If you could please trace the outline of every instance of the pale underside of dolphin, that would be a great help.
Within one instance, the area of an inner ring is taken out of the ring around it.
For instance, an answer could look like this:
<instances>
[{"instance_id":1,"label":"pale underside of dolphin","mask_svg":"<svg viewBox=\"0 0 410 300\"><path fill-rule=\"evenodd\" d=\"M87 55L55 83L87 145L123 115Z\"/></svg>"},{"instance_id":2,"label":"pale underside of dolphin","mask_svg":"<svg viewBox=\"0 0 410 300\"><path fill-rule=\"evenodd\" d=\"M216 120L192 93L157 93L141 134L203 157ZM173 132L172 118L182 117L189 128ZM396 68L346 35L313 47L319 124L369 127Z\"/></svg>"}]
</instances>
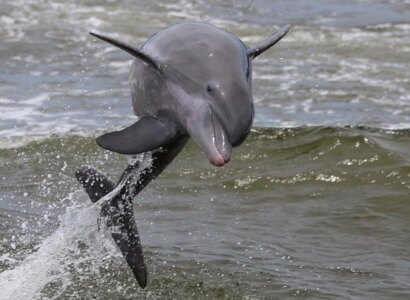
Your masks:
<instances>
[{"instance_id":1,"label":"pale underside of dolphin","mask_svg":"<svg viewBox=\"0 0 410 300\"><path fill-rule=\"evenodd\" d=\"M131 68L130 81L133 109L139 119L136 123L122 130L108 133L97 138L98 145L105 149L123 154L132 155L152 151L152 166L142 171L139 165L131 165L124 171L118 184L119 190L103 208L101 213L106 217L108 227L115 227L116 231L112 233L113 239L121 251L141 287L145 287L147 283L147 273L140 240L132 209L132 199L153 179L159 175L181 150L190 137L197 143L213 165L222 166L229 161L232 147L236 147L242 143L251 129L254 113L251 82L252 76L252 60L282 39L291 28L288 24L258 44L249 48L237 37L233 34L206 23L194 22L185 22L168 27L153 35L140 50L124 43L96 33L90 34L129 53L135 58ZM91 200L95 202L115 189L117 185L101 173L90 167L81 167L75 175L85 189ZM137 171L140 176L138 180L130 180Z\"/></svg>"}]
</instances>

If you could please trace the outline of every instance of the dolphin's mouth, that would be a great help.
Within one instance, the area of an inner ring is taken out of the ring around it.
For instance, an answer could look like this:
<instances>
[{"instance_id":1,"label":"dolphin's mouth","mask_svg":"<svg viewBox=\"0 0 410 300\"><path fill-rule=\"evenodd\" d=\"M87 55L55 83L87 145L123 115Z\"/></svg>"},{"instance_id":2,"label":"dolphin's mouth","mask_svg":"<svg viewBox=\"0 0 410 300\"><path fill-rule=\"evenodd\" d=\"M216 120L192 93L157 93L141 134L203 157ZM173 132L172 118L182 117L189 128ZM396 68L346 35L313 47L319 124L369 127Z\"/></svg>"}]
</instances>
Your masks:
<instances>
[{"instance_id":1,"label":"dolphin's mouth","mask_svg":"<svg viewBox=\"0 0 410 300\"><path fill-rule=\"evenodd\" d=\"M225 164L229 162L230 158L230 153L226 153L222 154L218 152L215 154L207 156L211 164L215 166L220 167L224 166Z\"/></svg>"},{"instance_id":2,"label":"dolphin's mouth","mask_svg":"<svg viewBox=\"0 0 410 300\"><path fill-rule=\"evenodd\" d=\"M231 151L232 147L229 141L225 130L215 113L210 105L205 105L195 111L194 116L191 116L190 120L187 124L187 130L189 134L198 144L202 148L211 164L218 167L224 166L230 159Z\"/></svg>"},{"instance_id":3,"label":"dolphin's mouth","mask_svg":"<svg viewBox=\"0 0 410 300\"><path fill-rule=\"evenodd\" d=\"M224 132L220 131L221 135L217 132L213 137L205 137L207 139L199 140L199 144L205 153L210 163L215 166L220 167L224 166L225 164L229 162L231 153L231 145L227 142L225 137Z\"/></svg>"},{"instance_id":4,"label":"dolphin's mouth","mask_svg":"<svg viewBox=\"0 0 410 300\"><path fill-rule=\"evenodd\" d=\"M227 137L226 132L216 116L212 108L210 107L212 127L213 130L212 145L214 149L208 156L209 161L215 166L220 167L224 165L229 162L230 158L231 150L231 144L227 141Z\"/></svg>"}]
</instances>

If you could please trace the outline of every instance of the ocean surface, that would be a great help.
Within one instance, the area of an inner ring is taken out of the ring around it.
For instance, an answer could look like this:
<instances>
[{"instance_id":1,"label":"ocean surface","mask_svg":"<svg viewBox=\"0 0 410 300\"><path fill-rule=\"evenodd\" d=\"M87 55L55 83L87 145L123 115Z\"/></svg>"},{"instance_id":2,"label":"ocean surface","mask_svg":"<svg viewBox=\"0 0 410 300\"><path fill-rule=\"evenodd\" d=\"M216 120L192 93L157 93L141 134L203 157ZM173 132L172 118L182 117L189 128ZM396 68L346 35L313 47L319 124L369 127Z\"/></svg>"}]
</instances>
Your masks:
<instances>
[{"instance_id":1,"label":"ocean surface","mask_svg":"<svg viewBox=\"0 0 410 300\"><path fill-rule=\"evenodd\" d=\"M2 0L0 4L0 300L40 299L410 299L410 0L226 0L166 1L98 0ZM236 34L248 45L254 44L285 24L293 24L291 31L278 45L255 60L253 67L253 91L256 111L254 128L245 143L234 150L230 163L221 169L211 166L196 144L190 142L168 169L134 200L134 210L145 252L149 275L147 289L140 289L106 229L97 227L98 211L74 179L74 171L83 164L93 165L116 179L127 164L127 158L98 148L94 138L103 132L125 127L135 121L131 108L128 75L131 59L128 55L91 37L89 31L100 32L138 46L157 31L171 24L187 20L206 21Z\"/></svg>"}]
</instances>

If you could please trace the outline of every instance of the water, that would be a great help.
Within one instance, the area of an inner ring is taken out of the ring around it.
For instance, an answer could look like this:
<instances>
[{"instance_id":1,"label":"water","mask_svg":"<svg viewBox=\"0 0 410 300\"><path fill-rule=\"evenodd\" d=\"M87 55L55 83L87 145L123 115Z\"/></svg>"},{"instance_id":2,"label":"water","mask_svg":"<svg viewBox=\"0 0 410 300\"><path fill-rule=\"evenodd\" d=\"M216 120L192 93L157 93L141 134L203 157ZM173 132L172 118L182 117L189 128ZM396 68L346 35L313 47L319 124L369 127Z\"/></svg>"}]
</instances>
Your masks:
<instances>
[{"instance_id":1,"label":"water","mask_svg":"<svg viewBox=\"0 0 410 300\"><path fill-rule=\"evenodd\" d=\"M410 68L410 0L352 1L200 1L78 1L5 1L0 7L0 299L325 299L408 299L410 295L410 212L408 203L410 191ZM88 31L97 31L140 45L153 33L170 24L185 20L204 20L233 32L251 45L272 32L280 24L291 23L295 25L284 40L254 62L255 129L244 145L235 150L231 161L224 169L213 168L195 144L191 142L164 174L144 190L135 201L135 214L145 249L149 274L148 288L140 290L106 231L97 229L97 211L72 177L75 169L82 164L93 165L116 178L127 163L124 157L103 151L95 145L94 137L103 131L122 127L133 122L127 81L130 62L129 56L90 37Z\"/></svg>"}]
</instances>

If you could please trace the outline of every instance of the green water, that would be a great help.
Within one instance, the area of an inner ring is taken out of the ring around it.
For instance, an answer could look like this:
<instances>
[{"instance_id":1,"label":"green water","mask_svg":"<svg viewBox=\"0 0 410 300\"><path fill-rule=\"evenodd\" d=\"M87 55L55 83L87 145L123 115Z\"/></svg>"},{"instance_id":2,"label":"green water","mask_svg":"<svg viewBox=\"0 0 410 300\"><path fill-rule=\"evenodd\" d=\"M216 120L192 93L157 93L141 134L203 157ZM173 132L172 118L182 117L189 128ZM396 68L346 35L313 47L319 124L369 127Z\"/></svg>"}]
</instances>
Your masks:
<instances>
[{"instance_id":1,"label":"green water","mask_svg":"<svg viewBox=\"0 0 410 300\"><path fill-rule=\"evenodd\" d=\"M15 148L0 150L0 170L5 180L0 189L1 209L0 255L1 259L0 290L47 297L54 299L133 299L137 298L158 299L279 299L290 298L333 299L366 299L373 297L380 299L406 299L409 295L409 217L410 167L408 155L410 131L361 128L308 127L291 129L255 129L243 146L235 150L232 160L226 168L211 168L195 144L190 143L168 170L135 199L135 214L145 249L149 274L149 285L144 291L140 289L106 232L97 230L97 212L71 175L77 166L86 163L96 166L113 177L118 176L126 162L124 158L98 149L92 138L73 136L55 137Z\"/></svg>"},{"instance_id":2,"label":"green water","mask_svg":"<svg viewBox=\"0 0 410 300\"><path fill-rule=\"evenodd\" d=\"M410 299L410 155L410 67L410 2L406 0L228 0L224 1L208 0L120 0L72 0L2 0L0 6L0 300L54 299ZM147 289L140 290L107 231L97 228L98 208L93 206L73 177L76 168L87 163L117 179L127 163L126 158L98 149L94 138L101 133L125 127L135 121L131 108L128 75L131 60L128 55L90 37L88 31L103 33L139 47L154 33L165 27L183 21L206 21L235 34L251 47L283 24L293 24L291 31L278 45L255 60L253 67L253 88L256 127L244 144L234 150L231 162L221 169L213 168L197 146L191 142L167 170L135 199L135 214L146 256L149 275Z\"/></svg>"}]
</instances>

